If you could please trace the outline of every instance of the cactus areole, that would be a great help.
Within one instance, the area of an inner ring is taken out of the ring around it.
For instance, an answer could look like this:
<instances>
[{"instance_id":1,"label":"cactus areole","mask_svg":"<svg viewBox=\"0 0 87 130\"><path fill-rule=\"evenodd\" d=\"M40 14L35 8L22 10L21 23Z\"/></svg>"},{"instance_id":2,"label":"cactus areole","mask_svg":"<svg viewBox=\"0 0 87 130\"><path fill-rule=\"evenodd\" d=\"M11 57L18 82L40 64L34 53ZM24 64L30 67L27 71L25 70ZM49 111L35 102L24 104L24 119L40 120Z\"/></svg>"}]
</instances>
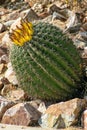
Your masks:
<instances>
[{"instance_id":1,"label":"cactus areole","mask_svg":"<svg viewBox=\"0 0 87 130\"><path fill-rule=\"evenodd\" d=\"M83 82L82 61L80 57L79 53L76 48L73 44L72 40L70 39L64 34L62 32L59 28L48 23L45 23L41 22L33 25L25 20L21 20L21 27L16 27L18 28L10 33L10 37L13 43L10 52L10 57L13 68L16 73L17 78L19 83L19 86L27 92L31 97L50 100L54 99L55 100L63 100L70 99L74 97L80 97L84 88Z\"/></svg>"}]
</instances>

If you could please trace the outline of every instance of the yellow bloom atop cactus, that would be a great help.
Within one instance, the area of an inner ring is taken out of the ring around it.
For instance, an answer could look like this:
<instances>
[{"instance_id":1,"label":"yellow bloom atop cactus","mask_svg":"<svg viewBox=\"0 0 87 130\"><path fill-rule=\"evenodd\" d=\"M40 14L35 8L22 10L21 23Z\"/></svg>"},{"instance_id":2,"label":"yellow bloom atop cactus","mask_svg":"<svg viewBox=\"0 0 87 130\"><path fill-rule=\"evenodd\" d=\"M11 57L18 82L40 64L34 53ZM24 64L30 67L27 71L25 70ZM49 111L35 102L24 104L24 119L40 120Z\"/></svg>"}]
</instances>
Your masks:
<instances>
[{"instance_id":1,"label":"yellow bloom atop cactus","mask_svg":"<svg viewBox=\"0 0 87 130\"><path fill-rule=\"evenodd\" d=\"M17 26L16 25L17 29L16 30L12 30L12 32L10 34L10 38L13 42L15 44L19 46L23 46L25 42L26 43L28 40L29 42L32 38L32 36L34 32L32 23L31 23L26 20L23 20L22 18L21 23L21 27L20 28Z\"/></svg>"}]
</instances>

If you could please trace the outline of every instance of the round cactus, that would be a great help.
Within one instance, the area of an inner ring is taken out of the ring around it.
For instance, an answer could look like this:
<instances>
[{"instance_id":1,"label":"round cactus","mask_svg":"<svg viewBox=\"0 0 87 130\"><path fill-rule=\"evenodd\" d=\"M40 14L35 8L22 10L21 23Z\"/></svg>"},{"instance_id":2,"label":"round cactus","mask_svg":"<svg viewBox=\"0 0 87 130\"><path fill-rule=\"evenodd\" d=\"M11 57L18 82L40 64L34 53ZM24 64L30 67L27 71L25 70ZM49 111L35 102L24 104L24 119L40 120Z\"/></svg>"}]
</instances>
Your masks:
<instances>
[{"instance_id":1,"label":"round cactus","mask_svg":"<svg viewBox=\"0 0 87 130\"><path fill-rule=\"evenodd\" d=\"M10 35L10 37L14 43L12 46L10 53L10 57L13 68L16 73L17 78L19 83L19 86L23 88L29 95L35 98L45 99L52 100L50 99L59 100L64 100L72 98L81 96L82 92L84 88L83 84L82 65L82 61L80 57L79 53L76 48L73 44L72 40L70 39L64 34L62 32L59 28L48 23L42 23L44 22L38 23L33 25L25 20L21 20L21 27L13 31Z\"/></svg>"}]
</instances>

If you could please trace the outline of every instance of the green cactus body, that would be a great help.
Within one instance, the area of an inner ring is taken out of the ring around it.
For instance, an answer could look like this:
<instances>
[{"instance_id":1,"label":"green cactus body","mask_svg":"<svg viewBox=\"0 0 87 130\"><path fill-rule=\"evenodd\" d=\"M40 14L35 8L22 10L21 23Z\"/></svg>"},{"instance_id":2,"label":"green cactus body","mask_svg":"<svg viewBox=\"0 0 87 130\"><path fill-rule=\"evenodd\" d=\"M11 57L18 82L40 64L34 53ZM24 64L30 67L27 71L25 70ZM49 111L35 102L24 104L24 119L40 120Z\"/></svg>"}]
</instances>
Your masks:
<instances>
[{"instance_id":1,"label":"green cactus body","mask_svg":"<svg viewBox=\"0 0 87 130\"><path fill-rule=\"evenodd\" d=\"M13 68L15 70L19 84L20 88L21 87L33 97L42 99L46 99L51 100L51 99L60 100L70 99L71 98L80 96L83 89L83 87L81 83L82 81L82 72L81 65L82 61L78 52L76 48L73 44L72 40L71 40L65 35L64 35L60 29L50 24L46 23L39 23L34 25L33 26L34 33L31 40L27 42L22 46L12 45L11 51L10 53L10 57Z\"/></svg>"}]
</instances>

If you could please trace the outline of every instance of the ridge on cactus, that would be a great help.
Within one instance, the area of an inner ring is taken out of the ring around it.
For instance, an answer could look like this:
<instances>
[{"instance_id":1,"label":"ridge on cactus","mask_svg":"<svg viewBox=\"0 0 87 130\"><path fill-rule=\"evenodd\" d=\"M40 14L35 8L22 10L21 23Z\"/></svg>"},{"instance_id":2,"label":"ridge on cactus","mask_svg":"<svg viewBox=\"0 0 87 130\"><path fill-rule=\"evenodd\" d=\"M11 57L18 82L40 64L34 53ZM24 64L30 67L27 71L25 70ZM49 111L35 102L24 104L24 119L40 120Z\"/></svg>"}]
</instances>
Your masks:
<instances>
[{"instance_id":1,"label":"ridge on cactus","mask_svg":"<svg viewBox=\"0 0 87 130\"><path fill-rule=\"evenodd\" d=\"M58 100L63 100L70 99L74 97L81 97L82 93L84 89L83 70L82 65L82 60L79 53L76 48L73 44L72 40L67 37L59 28L48 23L41 22L33 25L26 20L22 20L21 24L21 28L17 27L17 30L13 30L11 34L10 33L10 37L14 44L13 44L11 49L10 52L10 57L13 68L16 73L17 78L19 83L19 86L23 88L31 97L36 98L51 100L51 99Z\"/></svg>"}]
</instances>

